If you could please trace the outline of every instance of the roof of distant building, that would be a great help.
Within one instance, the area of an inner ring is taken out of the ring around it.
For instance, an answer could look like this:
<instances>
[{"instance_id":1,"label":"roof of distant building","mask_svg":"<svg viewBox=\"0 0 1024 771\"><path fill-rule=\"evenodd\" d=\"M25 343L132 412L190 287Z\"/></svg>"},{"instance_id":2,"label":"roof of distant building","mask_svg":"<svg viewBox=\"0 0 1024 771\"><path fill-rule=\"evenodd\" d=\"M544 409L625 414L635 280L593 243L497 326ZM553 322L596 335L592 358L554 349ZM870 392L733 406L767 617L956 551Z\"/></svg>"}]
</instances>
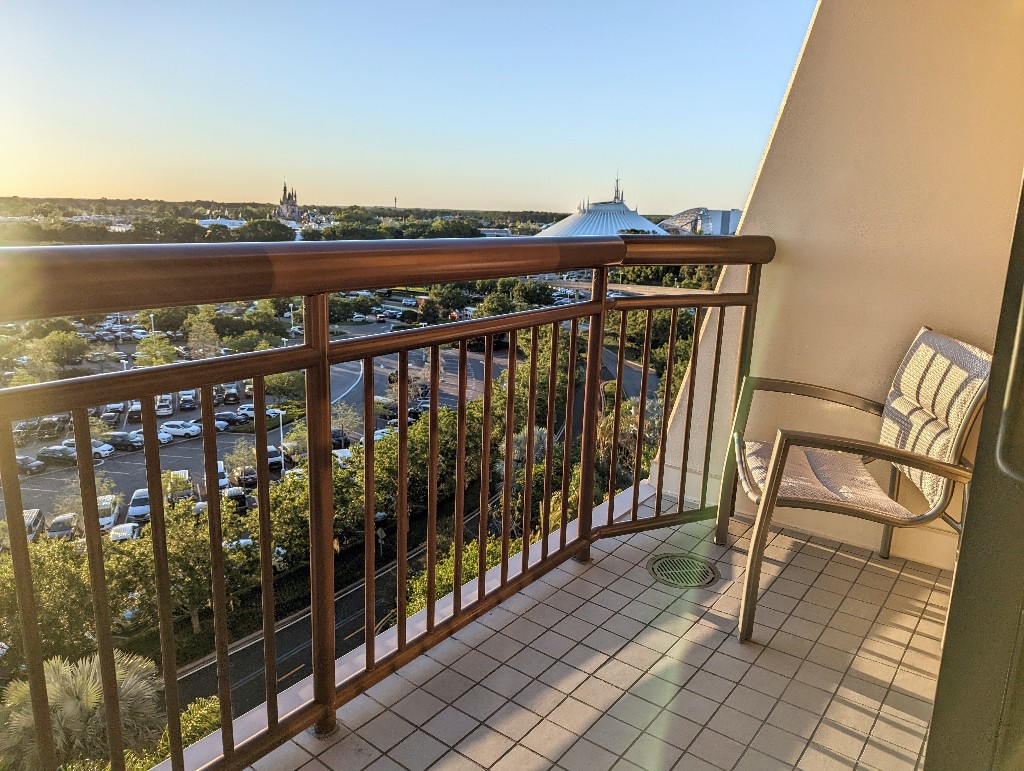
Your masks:
<instances>
[{"instance_id":1,"label":"roof of distant building","mask_svg":"<svg viewBox=\"0 0 1024 771\"><path fill-rule=\"evenodd\" d=\"M246 223L246 220L242 220L221 218L216 218L214 219L203 219L197 220L197 224L207 228L213 225L222 225L232 229L240 227Z\"/></svg>"},{"instance_id":2,"label":"roof of distant building","mask_svg":"<svg viewBox=\"0 0 1024 771\"><path fill-rule=\"evenodd\" d=\"M612 201L593 203L587 202L579 205L575 213L549 226L536 235L543 237L572 236L601 236L616 235L623 231L642 231L653 234L666 235L666 231L628 207L625 202L617 179Z\"/></svg>"}]
</instances>

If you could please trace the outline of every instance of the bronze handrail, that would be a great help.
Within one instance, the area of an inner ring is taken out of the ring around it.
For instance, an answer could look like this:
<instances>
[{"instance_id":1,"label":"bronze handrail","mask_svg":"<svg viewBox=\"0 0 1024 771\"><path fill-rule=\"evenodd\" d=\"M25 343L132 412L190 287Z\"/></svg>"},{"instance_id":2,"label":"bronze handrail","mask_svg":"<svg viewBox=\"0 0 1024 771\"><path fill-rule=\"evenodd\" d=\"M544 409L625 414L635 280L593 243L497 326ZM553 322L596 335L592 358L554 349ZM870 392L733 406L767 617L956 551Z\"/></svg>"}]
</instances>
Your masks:
<instances>
[{"instance_id":1,"label":"bronze handrail","mask_svg":"<svg viewBox=\"0 0 1024 771\"><path fill-rule=\"evenodd\" d=\"M762 236L707 237L703 236L613 237L401 240L223 244L95 245L31 247L0 247L0 322L142 308L205 304L389 287L399 281L406 284L441 283L631 265L761 264L770 260L775 248L772 239Z\"/></svg>"}]
</instances>

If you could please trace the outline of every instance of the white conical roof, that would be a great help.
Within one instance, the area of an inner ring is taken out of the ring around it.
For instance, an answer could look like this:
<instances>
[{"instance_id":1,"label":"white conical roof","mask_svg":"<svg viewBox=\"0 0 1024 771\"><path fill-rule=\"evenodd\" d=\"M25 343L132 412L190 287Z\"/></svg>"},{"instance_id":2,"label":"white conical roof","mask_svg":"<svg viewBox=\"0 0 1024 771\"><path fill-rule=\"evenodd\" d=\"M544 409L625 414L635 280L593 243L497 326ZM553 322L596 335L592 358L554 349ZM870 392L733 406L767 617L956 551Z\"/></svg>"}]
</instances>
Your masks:
<instances>
[{"instance_id":1,"label":"white conical roof","mask_svg":"<svg viewBox=\"0 0 1024 771\"><path fill-rule=\"evenodd\" d=\"M627 207L616 180L615 196L612 201L581 205L576 213L557 222L541 231L538 235L543 237L570 236L601 236L616 235L625 230L637 230L660 235L668 235L667 231Z\"/></svg>"}]
</instances>

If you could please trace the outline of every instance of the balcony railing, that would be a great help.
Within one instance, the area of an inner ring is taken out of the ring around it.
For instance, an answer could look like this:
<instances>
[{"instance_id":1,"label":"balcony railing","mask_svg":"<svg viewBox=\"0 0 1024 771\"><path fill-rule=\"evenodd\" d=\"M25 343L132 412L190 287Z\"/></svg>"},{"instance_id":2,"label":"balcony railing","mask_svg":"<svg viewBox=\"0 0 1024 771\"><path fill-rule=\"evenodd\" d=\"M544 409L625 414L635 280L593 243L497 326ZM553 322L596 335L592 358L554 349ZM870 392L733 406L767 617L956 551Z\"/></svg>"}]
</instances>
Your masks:
<instances>
[{"instance_id":1,"label":"balcony railing","mask_svg":"<svg viewBox=\"0 0 1024 771\"><path fill-rule=\"evenodd\" d=\"M141 400L161 657L172 768L185 769L163 490L154 396L195 387L200 391L204 468L209 490L217 490L218 452L213 413L214 384L252 377L255 420L259 562L266 703L237 725L229 673L228 603L221 499L208 495L208 518L218 691L222 713L221 756L205 767L241 768L311 725L322 734L334 730L335 709L567 559L587 559L591 542L603 537L713 517L705 482L693 507L684 496L695 400L706 400L712 417L718 400L735 398L718 390L726 307L743 316L737 365L741 374L748 367L761 265L771 260L775 244L767 237L621 237L606 238L469 240L0 249L0 315L4 321L303 295L303 345L0 390L0 467L14 569L24 654L42 766L58 767L45 684L33 579L26 527L17 513L24 509L10 421L71 410L77 447L90 445L89 406L133 399ZM362 362L364 427L362 490L365 631L384 628L378 612L376 517L374 366L379 357L398 355L398 458L394 505L397 548L393 627L364 636L359 667L337 668L330 369L341 362ZM312 640L312 688L278 692L274 583L267 448L266 377L299 370L305 373L309 500L309 573ZM336 341L329 339L328 299L333 292L463 281L592 269L590 300L569 305ZM409 352L429 350L429 436L425 558L427 600L424 612L409 614L406 602L409 556ZM78 464L111 767L124 768L111 617L92 464ZM646 445L654 311L670 312L668 363L659 390L665 408L653 441L664 462L673 385L684 388L679 404L686 404L679 488L665 491L665 462L658 463L654 515L641 517L638 502ZM437 597L440 350L457 347L456 450L445 466L454 470L454 593ZM746 291L727 294L674 290L651 296L608 298L609 269L645 265L678 266L748 264ZM640 313L645 325L640 368L635 440L623 444L623 391L617 387L610 406L611 437L598 438L604 406L602 379L606 323L619 319L615 382L621 383L627 359L626 328L629 312ZM689 365L710 356L715 374L709 393L695 393L695 378L672 384L681 313L695 316ZM478 468L468 468L468 353L482 341L484 368ZM516 383L525 383L526 441L522 508L513 501L515 424L523 423ZM467 510L479 504L475 583L463 581L471 567L463 564ZM605 451L610 470L602 516L595 518L595 461ZM632 495L618 488L619 454L632 446ZM535 446L538 395L546 387L544 447ZM704 479L711 465L711 418L700 429ZM505 359L504 402L492 376L496 359ZM561 351L568 352L565 391L557 392ZM501 562L491 571L486 546L499 542ZM479 477L479 499L466 500L470 475ZM579 441L579 483L573 483L570 463ZM537 359L540 338L551 348L546 368ZM495 499L500 500L500 529L487 516ZM519 372L519 340L532 353ZM545 465L537 487L534 460L542 454ZM538 489L539 524L530 519ZM495 352L507 335L508 353Z\"/></svg>"}]
</instances>

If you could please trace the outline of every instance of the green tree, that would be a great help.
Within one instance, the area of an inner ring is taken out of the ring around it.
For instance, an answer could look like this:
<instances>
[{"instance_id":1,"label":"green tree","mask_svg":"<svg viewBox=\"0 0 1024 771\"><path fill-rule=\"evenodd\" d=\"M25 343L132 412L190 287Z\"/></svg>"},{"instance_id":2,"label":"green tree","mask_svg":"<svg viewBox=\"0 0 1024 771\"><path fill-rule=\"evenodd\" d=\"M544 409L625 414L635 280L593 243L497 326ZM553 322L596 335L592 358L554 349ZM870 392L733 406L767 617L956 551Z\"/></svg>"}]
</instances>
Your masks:
<instances>
[{"instance_id":1,"label":"green tree","mask_svg":"<svg viewBox=\"0 0 1024 771\"><path fill-rule=\"evenodd\" d=\"M376 225L367 224L356 222L342 221L324 228L321 234L323 240L378 240L383 239L388 235Z\"/></svg>"},{"instance_id":2,"label":"green tree","mask_svg":"<svg viewBox=\"0 0 1024 771\"><path fill-rule=\"evenodd\" d=\"M514 312L516 308L515 302L504 293L499 291L487 296L476 308L473 314L474 318L479 318L505 314Z\"/></svg>"},{"instance_id":3,"label":"green tree","mask_svg":"<svg viewBox=\"0 0 1024 771\"><path fill-rule=\"evenodd\" d=\"M301 240L309 242L322 241L324 240L323 234L321 230L311 226L302 227L301 236Z\"/></svg>"},{"instance_id":4,"label":"green tree","mask_svg":"<svg viewBox=\"0 0 1024 771\"><path fill-rule=\"evenodd\" d=\"M140 311L137 316L141 325L150 321L155 325L155 330L166 332L186 331L186 323L189 318L200 311L196 306L179 306L175 307L147 309Z\"/></svg>"},{"instance_id":5,"label":"green tree","mask_svg":"<svg viewBox=\"0 0 1024 771\"><path fill-rule=\"evenodd\" d=\"M63 767L69 763L92 760L101 761L109 757L99 655L93 654L74 663L60 656L44 661L43 671L59 764ZM114 654L122 734L126 750L134 753L145 752L155 746L166 724L161 695L163 685L153 662L140 656L115 650ZM34 724L30 691L27 681L19 679L9 684L3 693L1 710L5 713L0 724L0 762L11 771L41 768L38 743L38 732Z\"/></svg>"},{"instance_id":6,"label":"green tree","mask_svg":"<svg viewBox=\"0 0 1024 771\"><path fill-rule=\"evenodd\" d=\"M204 240L207 242L216 243L228 242L233 241L232 230L223 224L215 223L207 226Z\"/></svg>"},{"instance_id":7,"label":"green tree","mask_svg":"<svg viewBox=\"0 0 1024 771\"><path fill-rule=\"evenodd\" d=\"M68 540L39 539L29 544L29 555L32 571L41 641L40 653L45 657L59 656L77 658L86 654L95 644L95 628L92 599L86 556L76 543ZM0 559L0 639L9 644L10 648L0 661L0 676L10 677L16 674L24 659L12 559ZM111 594L113 605L124 606L118 595ZM122 611L115 609L115 616Z\"/></svg>"},{"instance_id":8,"label":"green tree","mask_svg":"<svg viewBox=\"0 0 1024 771\"><path fill-rule=\"evenodd\" d=\"M87 341L73 333L64 331L52 331L41 341L42 349L48 358L62 370L71 364L79 364L89 349L89 345Z\"/></svg>"},{"instance_id":9,"label":"green tree","mask_svg":"<svg viewBox=\"0 0 1024 771\"><path fill-rule=\"evenodd\" d=\"M279 400L301 398L305 391L305 380L302 371L291 371L269 375L265 378L266 390L267 394L272 396Z\"/></svg>"},{"instance_id":10,"label":"green tree","mask_svg":"<svg viewBox=\"0 0 1024 771\"><path fill-rule=\"evenodd\" d=\"M38 319L27 322L22 328L22 337L25 339L32 339L43 338L55 331L74 332L75 328L67 319L61 318L54 318L52 319Z\"/></svg>"},{"instance_id":11,"label":"green tree","mask_svg":"<svg viewBox=\"0 0 1024 771\"><path fill-rule=\"evenodd\" d=\"M250 220L243 225L233 231L234 240L241 242L295 241L295 231L289 226L277 220L264 219L262 220Z\"/></svg>"},{"instance_id":12,"label":"green tree","mask_svg":"<svg viewBox=\"0 0 1024 771\"><path fill-rule=\"evenodd\" d=\"M136 349L136 364L145 367L171 363L175 361L176 355L174 347L164 333L159 332L148 336L139 342Z\"/></svg>"},{"instance_id":13,"label":"green tree","mask_svg":"<svg viewBox=\"0 0 1024 771\"><path fill-rule=\"evenodd\" d=\"M209 316L205 314L199 314L190 317L187 323L188 335L187 339L191 358L195 360L213 358L219 355L221 346L221 340L215 329Z\"/></svg>"},{"instance_id":14,"label":"green tree","mask_svg":"<svg viewBox=\"0 0 1024 771\"><path fill-rule=\"evenodd\" d=\"M352 407L344 401L339 401L331 405L331 411L332 427L346 431L362 423L362 416Z\"/></svg>"},{"instance_id":15,"label":"green tree","mask_svg":"<svg viewBox=\"0 0 1024 771\"><path fill-rule=\"evenodd\" d=\"M445 219L437 218L431 224L428 233L429 238L465 238L480 237L479 225L473 221L459 218L453 219Z\"/></svg>"}]
</instances>

